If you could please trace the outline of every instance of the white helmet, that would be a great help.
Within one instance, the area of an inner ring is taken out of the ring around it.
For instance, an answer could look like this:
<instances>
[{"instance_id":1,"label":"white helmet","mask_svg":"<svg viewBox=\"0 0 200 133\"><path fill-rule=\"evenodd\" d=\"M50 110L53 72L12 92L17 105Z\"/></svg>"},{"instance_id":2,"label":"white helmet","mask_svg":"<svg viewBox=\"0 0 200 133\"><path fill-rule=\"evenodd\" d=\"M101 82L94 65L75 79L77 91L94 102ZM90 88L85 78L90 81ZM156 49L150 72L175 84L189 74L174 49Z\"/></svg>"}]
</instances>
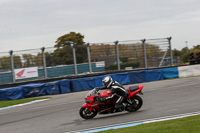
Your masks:
<instances>
[{"instance_id":1,"label":"white helmet","mask_svg":"<svg viewBox=\"0 0 200 133\"><path fill-rule=\"evenodd\" d=\"M109 76L105 76L107 77L104 77L102 81L104 86L107 88L109 88L111 85L113 81L111 77Z\"/></svg>"}]
</instances>

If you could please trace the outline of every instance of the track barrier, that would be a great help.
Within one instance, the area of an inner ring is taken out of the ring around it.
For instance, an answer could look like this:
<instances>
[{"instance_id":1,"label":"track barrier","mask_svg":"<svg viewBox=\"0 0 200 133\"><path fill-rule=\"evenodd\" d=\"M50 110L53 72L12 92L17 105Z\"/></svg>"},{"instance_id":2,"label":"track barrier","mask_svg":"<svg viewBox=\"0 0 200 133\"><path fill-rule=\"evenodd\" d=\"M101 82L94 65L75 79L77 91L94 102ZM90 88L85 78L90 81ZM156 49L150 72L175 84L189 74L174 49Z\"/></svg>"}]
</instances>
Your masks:
<instances>
[{"instance_id":1,"label":"track barrier","mask_svg":"<svg viewBox=\"0 0 200 133\"><path fill-rule=\"evenodd\" d=\"M21 99L23 98L23 93L22 86L17 86L19 87L14 87L8 88L0 89L0 101L8 100L12 100Z\"/></svg>"},{"instance_id":2,"label":"track barrier","mask_svg":"<svg viewBox=\"0 0 200 133\"><path fill-rule=\"evenodd\" d=\"M59 88L60 86L59 90L60 88L60 93L62 94L71 92L70 84L70 80L66 79L61 80L59 82Z\"/></svg>"},{"instance_id":3,"label":"track barrier","mask_svg":"<svg viewBox=\"0 0 200 133\"><path fill-rule=\"evenodd\" d=\"M163 72L163 78L166 79L179 78L180 77L179 74L178 67L170 67L172 68L167 68L161 69Z\"/></svg>"},{"instance_id":4,"label":"track barrier","mask_svg":"<svg viewBox=\"0 0 200 133\"><path fill-rule=\"evenodd\" d=\"M91 77L74 79L63 79L58 81L46 83L34 83L15 87L0 89L0 101L5 100L9 100L22 99L22 98L38 96L49 95L61 94L73 92L83 91L92 89L95 87L99 87L103 86L102 81L102 79L106 76L111 76L114 80L118 82L122 85L132 84L144 82L148 82L166 79L177 78L181 77L190 76L200 75L200 65L194 65L192 66L188 66L174 67L158 69L146 70L133 71L121 73L107 74L107 75Z\"/></svg>"},{"instance_id":5,"label":"track barrier","mask_svg":"<svg viewBox=\"0 0 200 133\"><path fill-rule=\"evenodd\" d=\"M46 84L50 87L50 93L51 95L60 94L61 93L60 86L60 82L58 81L53 81L55 82L50 82Z\"/></svg>"},{"instance_id":6,"label":"track barrier","mask_svg":"<svg viewBox=\"0 0 200 133\"><path fill-rule=\"evenodd\" d=\"M44 83L30 83L32 84L22 85L23 95L24 98L31 97L40 96L49 95L51 94L51 90L49 85Z\"/></svg>"}]
</instances>

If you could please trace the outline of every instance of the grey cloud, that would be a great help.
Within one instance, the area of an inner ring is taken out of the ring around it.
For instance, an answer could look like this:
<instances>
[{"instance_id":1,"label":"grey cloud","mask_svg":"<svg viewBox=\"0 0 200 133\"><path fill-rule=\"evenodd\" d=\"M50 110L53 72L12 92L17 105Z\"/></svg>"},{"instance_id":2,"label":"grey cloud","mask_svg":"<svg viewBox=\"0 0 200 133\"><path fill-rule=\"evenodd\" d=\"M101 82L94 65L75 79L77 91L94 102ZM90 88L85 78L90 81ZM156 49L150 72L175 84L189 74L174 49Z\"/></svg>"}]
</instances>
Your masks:
<instances>
[{"instance_id":1,"label":"grey cloud","mask_svg":"<svg viewBox=\"0 0 200 133\"><path fill-rule=\"evenodd\" d=\"M13 42L23 45L22 42L28 38L37 40L37 43L41 42L41 43L45 42L49 45L55 42L56 38L71 31L81 32L82 31L85 36L87 41L106 41L110 38L111 39L119 38L120 39L140 39L141 36L148 37L154 37L164 35L168 36L173 35L179 38L174 38L181 40L179 36L184 33L173 29L185 27L186 31L191 26L191 29L196 30L192 25L200 20L196 17L200 15L199 9L200 1L196 0L170 0L166 1L162 0L123 0L125 1L117 0L43 0L39 1L31 0L0 0L0 15L1 19L0 24L0 45L9 44ZM36 46L30 41L31 48L32 47ZM132 37L134 34L134 38L126 38L128 37ZM192 30L188 31L192 34ZM178 37L177 34L180 34ZM175 42L179 43L180 41Z\"/></svg>"}]
</instances>

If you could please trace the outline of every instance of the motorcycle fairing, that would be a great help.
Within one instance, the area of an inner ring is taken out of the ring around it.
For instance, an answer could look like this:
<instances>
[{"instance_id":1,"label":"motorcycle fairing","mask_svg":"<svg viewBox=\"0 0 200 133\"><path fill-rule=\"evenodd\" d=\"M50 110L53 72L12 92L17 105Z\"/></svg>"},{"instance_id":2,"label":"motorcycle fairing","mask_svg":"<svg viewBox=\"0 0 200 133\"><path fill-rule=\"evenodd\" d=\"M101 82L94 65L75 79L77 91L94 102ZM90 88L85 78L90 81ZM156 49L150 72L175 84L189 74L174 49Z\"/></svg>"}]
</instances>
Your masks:
<instances>
[{"instance_id":1,"label":"motorcycle fairing","mask_svg":"<svg viewBox=\"0 0 200 133\"><path fill-rule=\"evenodd\" d=\"M135 90L131 92L129 88L127 88L128 92L129 92L129 96L126 98L128 99L133 96L140 92L142 91L140 90L142 90L144 86L142 85L138 85L138 89L135 89Z\"/></svg>"},{"instance_id":2,"label":"motorcycle fairing","mask_svg":"<svg viewBox=\"0 0 200 133\"><path fill-rule=\"evenodd\" d=\"M85 101L87 101L87 103L84 103L82 106L82 107L87 108L88 108L89 111L92 111L94 109L99 109L100 104L101 105L105 105L105 103L94 103L94 99L97 95L98 94L94 94L97 92L90 91L87 95ZM129 93L129 96L125 99L130 99L128 98L132 97L138 93L142 91L140 90L142 90L144 86L143 85L139 85L138 84L138 89L136 89L137 87L135 87L135 91L133 89L132 93L129 89L128 87L127 89ZM99 97L107 97L111 95L111 89L108 89L106 90L99 95ZM114 101L113 99L113 102L117 100L116 98ZM112 105L112 102L111 103Z\"/></svg>"},{"instance_id":3,"label":"motorcycle fairing","mask_svg":"<svg viewBox=\"0 0 200 133\"><path fill-rule=\"evenodd\" d=\"M109 97L110 96L112 91L110 90L112 89L108 89L106 90L99 95L101 97Z\"/></svg>"}]
</instances>

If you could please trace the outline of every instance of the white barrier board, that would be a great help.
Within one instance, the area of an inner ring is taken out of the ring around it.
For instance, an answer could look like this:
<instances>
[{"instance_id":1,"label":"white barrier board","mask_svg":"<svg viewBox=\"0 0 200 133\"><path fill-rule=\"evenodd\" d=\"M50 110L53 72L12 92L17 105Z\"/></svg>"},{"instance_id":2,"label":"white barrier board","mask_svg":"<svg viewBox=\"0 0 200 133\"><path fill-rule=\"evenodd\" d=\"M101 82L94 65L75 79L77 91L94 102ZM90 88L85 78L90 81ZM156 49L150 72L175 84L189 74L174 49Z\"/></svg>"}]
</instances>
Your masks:
<instances>
[{"instance_id":1,"label":"white barrier board","mask_svg":"<svg viewBox=\"0 0 200 133\"><path fill-rule=\"evenodd\" d=\"M22 79L27 78L38 77L38 68L36 67L28 67L30 68L25 68L15 69L15 79Z\"/></svg>"},{"instance_id":2,"label":"white barrier board","mask_svg":"<svg viewBox=\"0 0 200 133\"><path fill-rule=\"evenodd\" d=\"M189 66L184 66L178 67L179 76L180 78L183 77L196 76L200 75L200 65L191 65Z\"/></svg>"},{"instance_id":3,"label":"white barrier board","mask_svg":"<svg viewBox=\"0 0 200 133\"><path fill-rule=\"evenodd\" d=\"M105 67L105 61L100 61L102 62L96 62L96 67Z\"/></svg>"}]
</instances>

